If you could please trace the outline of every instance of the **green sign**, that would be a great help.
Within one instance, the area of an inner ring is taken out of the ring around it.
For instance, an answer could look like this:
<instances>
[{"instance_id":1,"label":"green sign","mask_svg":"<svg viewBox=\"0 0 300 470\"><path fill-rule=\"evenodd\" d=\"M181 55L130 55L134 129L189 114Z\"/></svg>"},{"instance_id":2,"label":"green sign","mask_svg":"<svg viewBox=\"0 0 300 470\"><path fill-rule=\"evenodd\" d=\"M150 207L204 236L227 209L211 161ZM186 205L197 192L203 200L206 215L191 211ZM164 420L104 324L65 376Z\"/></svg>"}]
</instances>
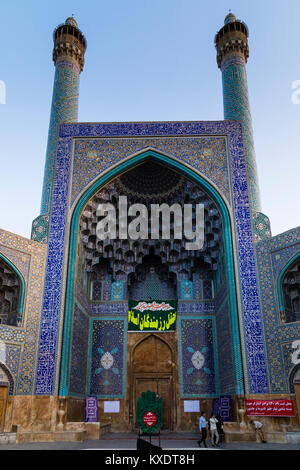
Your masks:
<instances>
[{"instance_id":1,"label":"green sign","mask_svg":"<svg viewBox=\"0 0 300 470\"><path fill-rule=\"evenodd\" d=\"M157 397L155 392L149 390L142 393L142 395L138 398L137 403L137 420L139 428L145 433L150 434L158 432L162 425L163 415L163 398Z\"/></svg>"},{"instance_id":2,"label":"green sign","mask_svg":"<svg viewBox=\"0 0 300 470\"><path fill-rule=\"evenodd\" d=\"M128 305L129 309L128 314L128 331L161 331L159 332L173 331L176 329L177 307L177 300L164 301L160 300L142 301L135 301L129 300Z\"/></svg>"}]
</instances>

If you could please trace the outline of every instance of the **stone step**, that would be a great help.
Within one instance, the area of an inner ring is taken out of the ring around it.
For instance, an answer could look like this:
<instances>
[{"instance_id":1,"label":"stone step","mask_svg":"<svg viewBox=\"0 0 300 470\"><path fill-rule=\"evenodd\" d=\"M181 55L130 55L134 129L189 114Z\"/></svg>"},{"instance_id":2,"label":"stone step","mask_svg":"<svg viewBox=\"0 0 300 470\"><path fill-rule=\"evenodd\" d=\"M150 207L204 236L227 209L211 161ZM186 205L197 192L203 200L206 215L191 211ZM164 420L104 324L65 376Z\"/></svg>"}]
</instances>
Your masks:
<instances>
[{"instance_id":1,"label":"stone step","mask_svg":"<svg viewBox=\"0 0 300 470\"><path fill-rule=\"evenodd\" d=\"M286 443L286 435L284 432L280 431L264 431L266 439L267 442L276 443Z\"/></svg>"},{"instance_id":2,"label":"stone step","mask_svg":"<svg viewBox=\"0 0 300 470\"><path fill-rule=\"evenodd\" d=\"M0 433L0 444L12 444L16 443L16 433Z\"/></svg>"},{"instance_id":3,"label":"stone step","mask_svg":"<svg viewBox=\"0 0 300 470\"><path fill-rule=\"evenodd\" d=\"M100 437L111 432L111 423L100 423Z\"/></svg>"},{"instance_id":4,"label":"stone step","mask_svg":"<svg viewBox=\"0 0 300 470\"><path fill-rule=\"evenodd\" d=\"M16 442L16 435L17 437L17 443L42 442L82 442L87 439L93 440L97 440L107 433L111 432L111 423L103 423L97 422L93 423L79 422L69 422L64 425L63 429L56 428L56 430L48 431L19 431L17 435L13 434L14 437L4 437L1 441L1 433L0 436L0 443Z\"/></svg>"},{"instance_id":5,"label":"stone step","mask_svg":"<svg viewBox=\"0 0 300 470\"><path fill-rule=\"evenodd\" d=\"M57 443L62 441L67 442L82 442L84 441L86 436L86 432L84 431L55 431L54 435L54 439Z\"/></svg>"},{"instance_id":6,"label":"stone step","mask_svg":"<svg viewBox=\"0 0 300 470\"><path fill-rule=\"evenodd\" d=\"M22 431L18 433L18 443L41 442L57 442L61 441L66 442L83 442L85 439L86 431L81 431L64 430L60 431Z\"/></svg>"},{"instance_id":7,"label":"stone step","mask_svg":"<svg viewBox=\"0 0 300 470\"><path fill-rule=\"evenodd\" d=\"M67 422L64 427L64 431L79 431L86 432L87 438L92 439L98 439L102 436L110 432L111 432L111 423L109 422Z\"/></svg>"},{"instance_id":8,"label":"stone step","mask_svg":"<svg viewBox=\"0 0 300 470\"><path fill-rule=\"evenodd\" d=\"M265 430L264 432L267 442L272 443L287 443L300 444L300 429L296 431L290 431L285 432L279 431L269 431ZM225 434L225 442L260 442L259 438L255 432L246 430L245 431L233 429L226 429Z\"/></svg>"},{"instance_id":9,"label":"stone step","mask_svg":"<svg viewBox=\"0 0 300 470\"><path fill-rule=\"evenodd\" d=\"M228 430L224 431L225 438L225 442L256 442L256 437L255 433L246 431L242 431L233 429Z\"/></svg>"},{"instance_id":10,"label":"stone step","mask_svg":"<svg viewBox=\"0 0 300 470\"><path fill-rule=\"evenodd\" d=\"M290 431L286 432L286 442L293 444L300 444L300 430L296 430L298 431Z\"/></svg>"}]
</instances>

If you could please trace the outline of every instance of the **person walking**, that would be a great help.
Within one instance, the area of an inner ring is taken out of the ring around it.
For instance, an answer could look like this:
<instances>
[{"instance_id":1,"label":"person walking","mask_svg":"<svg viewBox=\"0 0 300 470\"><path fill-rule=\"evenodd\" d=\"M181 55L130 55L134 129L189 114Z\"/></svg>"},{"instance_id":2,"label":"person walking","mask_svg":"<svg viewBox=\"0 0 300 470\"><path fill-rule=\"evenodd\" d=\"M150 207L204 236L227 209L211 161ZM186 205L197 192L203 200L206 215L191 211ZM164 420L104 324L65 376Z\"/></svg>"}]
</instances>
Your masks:
<instances>
[{"instance_id":1,"label":"person walking","mask_svg":"<svg viewBox=\"0 0 300 470\"><path fill-rule=\"evenodd\" d=\"M214 413L212 413L209 422L210 433L211 439L211 443L213 447L216 446L218 447L219 441L219 435L217 429L217 425L218 421Z\"/></svg>"},{"instance_id":2,"label":"person walking","mask_svg":"<svg viewBox=\"0 0 300 470\"><path fill-rule=\"evenodd\" d=\"M221 444L224 438L223 419L219 413L217 416L216 414L217 424L217 429L219 436L219 444Z\"/></svg>"},{"instance_id":3,"label":"person walking","mask_svg":"<svg viewBox=\"0 0 300 470\"><path fill-rule=\"evenodd\" d=\"M203 410L201 413L201 416L199 420L199 429L201 434L201 438L198 442L199 447L201 447L201 443L203 442L205 449L207 446L206 442L207 432L207 427L206 429L207 423L205 417L205 413Z\"/></svg>"},{"instance_id":4,"label":"person walking","mask_svg":"<svg viewBox=\"0 0 300 470\"><path fill-rule=\"evenodd\" d=\"M250 423L254 428L256 432L259 436L261 440L262 443L266 443L267 441L265 439L263 429L263 424L260 422L255 420L251 420Z\"/></svg>"}]
</instances>

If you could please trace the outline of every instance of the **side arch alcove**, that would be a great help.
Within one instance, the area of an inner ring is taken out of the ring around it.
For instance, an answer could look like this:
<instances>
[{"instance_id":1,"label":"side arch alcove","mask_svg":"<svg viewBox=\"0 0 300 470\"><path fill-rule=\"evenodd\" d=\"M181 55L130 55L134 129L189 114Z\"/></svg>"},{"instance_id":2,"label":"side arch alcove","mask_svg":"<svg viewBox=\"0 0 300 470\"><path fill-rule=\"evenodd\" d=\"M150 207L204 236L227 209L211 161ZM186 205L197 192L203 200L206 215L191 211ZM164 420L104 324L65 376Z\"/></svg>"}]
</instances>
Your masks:
<instances>
[{"instance_id":1,"label":"side arch alcove","mask_svg":"<svg viewBox=\"0 0 300 470\"><path fill-rule=\"evenodd\" d=\"M22 321L23 306L25 290L25 283L23 277L15 266L4 256L0 252L0 324L12 326L20 326Z\"/></svg>"}]
</instances>

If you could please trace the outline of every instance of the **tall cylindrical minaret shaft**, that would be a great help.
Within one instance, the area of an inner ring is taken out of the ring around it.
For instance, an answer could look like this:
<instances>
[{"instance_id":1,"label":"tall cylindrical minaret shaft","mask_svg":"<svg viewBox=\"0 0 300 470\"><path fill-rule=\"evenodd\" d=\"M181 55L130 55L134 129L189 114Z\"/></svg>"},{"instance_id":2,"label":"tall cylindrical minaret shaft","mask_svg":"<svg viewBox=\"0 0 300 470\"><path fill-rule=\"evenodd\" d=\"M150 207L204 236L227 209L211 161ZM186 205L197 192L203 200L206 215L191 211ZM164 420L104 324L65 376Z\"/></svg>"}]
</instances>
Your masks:
<instances>
[{"instance_id":1,"label":"tall cylindrical minaret shaft","mask_svg":"<svg viewBox=\"0 0 300 470\"><path fill-rule=\"evenodd\" d=\"M51 205L51 197L57 135L57 128L58 124L76 122L78 118L79 78L84 65L84 55L86 48L86 42L85 38L79 29L76 20L72 17L67 19L65 23L56 28L53 35L54 42L53 59L55 66L55 74L52 101L45 166L41 207L41 214L49 213Z\"/></svg>"},{"instance_id":2,"label":"tall cylindrical minaret shaft","mask_svg":"<svg viewBox=\"0 0 300 470\"><path fill-rule=\"evenodd\" d=\"M216 35L215 39L215 43L217 51L217 63L222 72L224 115L224 120L239 120L243 123L246 151L248 178L250 189L251 208L255 211L260 211L261 209L256 159L254 145L252 123L249 100L246 68L246 64L249 56L248 37L248 27L241 21L236 19L235 15L231 13L225 17L224 25Z\"/></svg>"}]
</instances>

